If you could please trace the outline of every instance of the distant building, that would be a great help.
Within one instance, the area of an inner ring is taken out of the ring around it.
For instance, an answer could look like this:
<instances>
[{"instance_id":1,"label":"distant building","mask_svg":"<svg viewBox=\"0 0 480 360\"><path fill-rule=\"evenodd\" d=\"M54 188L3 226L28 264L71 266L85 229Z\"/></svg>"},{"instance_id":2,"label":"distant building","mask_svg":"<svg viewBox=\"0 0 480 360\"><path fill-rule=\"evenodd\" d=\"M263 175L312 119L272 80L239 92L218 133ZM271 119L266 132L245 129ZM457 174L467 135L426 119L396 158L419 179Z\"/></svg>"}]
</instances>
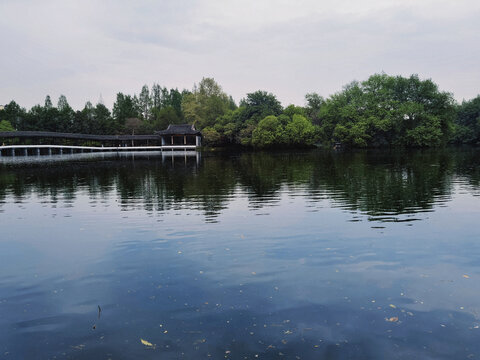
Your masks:
<instances>
[{"instance_id":1,"label":"distant building","mask_svg":"<svg viewBox=\"0 0 480 360\"><path fill-rule=\"evenodd\" d=\"M183 124L177 125L169 125L167 129L160 131L154 133L161 137L161 146L190 145L201 146L202 135L200 131L195 129L195 125Z\"/></svg>"}]
</instances>

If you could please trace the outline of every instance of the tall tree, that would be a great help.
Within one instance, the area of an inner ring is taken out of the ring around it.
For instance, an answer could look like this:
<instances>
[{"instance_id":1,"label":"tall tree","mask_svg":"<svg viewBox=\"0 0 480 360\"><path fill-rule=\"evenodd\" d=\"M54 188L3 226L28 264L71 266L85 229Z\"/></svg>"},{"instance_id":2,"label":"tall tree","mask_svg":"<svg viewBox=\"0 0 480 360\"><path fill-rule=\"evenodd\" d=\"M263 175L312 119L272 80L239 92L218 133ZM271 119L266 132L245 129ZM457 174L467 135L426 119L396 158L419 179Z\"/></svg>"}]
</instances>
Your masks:
<instances>
[{"instance_id":1,"label":"tall tree","mask_svg":"<svg viewBox=\"0 0 480 360\"><path fill-rule=\"evenodd\" d=\"M72 132L73 128L73 124L75 112L70 106L67 99L64 95L60 95L57 105L58 115L58 122L59 122L57 127L58 131L65 132Z\"/></svg>"},{"instance_id":2,"label":"tall tree","mask_svg":"<svg viewBox=\"0 0 480 360\"><path fill-rule=\"evenodd\" d=\"M476 144L480 144L480 94L477 97L468 101L463 101L462 104L457 107L457 115L455 121L455 128L454 141L458 143Z\"/></svg>"},{"instance_id":3,"label":"tall tree","mask_svg":"<svg viewBox=\"0 0 480 360\"><path fill-rule=\"evenodd\" d=\"M306 114L311 120L313 124L319 125L320 121L320 116L319 116L321 108L325 102L325 99L318 94L314 92L315 93L309 93L305 95L306 103Z\"/></svg>"},{"instance_id":4,"label":"tall tree","mask_svg":"<svg viewBox=\"0 0 480 360\"><path fill-rule=\"evenodd\" d=\"M185 95L182 100L182 107L185 118L188 122L196 125L199 129L214 126L216 119L225 114L231 107L229 96L224 92L219 84L212 78L203 78L199 85L194 87L192 93Z\"/></svg>"},{"instance_id":5,"label":"tall tree","mask_svg":"<svg viewBox=\"0 0 480 360\"><path fill-rule=\"evenodd\" d=\"M150 121L151 119L151 110L153 102L150 96L150 92L148 86L144 85L139 95L138 101L140 110L140 114L143 121Z\"/></svg>"},{"instance_id":6,"label":"tall tree","mask_svg":"<svg viewBox=\"0 0 480 360\"><path fill-rule=\"evenodd\" d=\"M152 101L152 105L154 109L160 109L161 107L161 88L159 84L154 83L152 87L151 94Z\"/></svg>"},{"instance_id":7,"label":"tall tree","mask_svg":"<svg viewBox=\"0 0 480 360\"><path fill-rule=\"evenodd\" d=\"M139 117L138 109L135 102L135 98L133 98L129 95L125 95L122 93L118 93L116 100L113 107L113 116L119 127L122 128L125 124L126 118L135 118Z\"/></svg>"}]
</instances>

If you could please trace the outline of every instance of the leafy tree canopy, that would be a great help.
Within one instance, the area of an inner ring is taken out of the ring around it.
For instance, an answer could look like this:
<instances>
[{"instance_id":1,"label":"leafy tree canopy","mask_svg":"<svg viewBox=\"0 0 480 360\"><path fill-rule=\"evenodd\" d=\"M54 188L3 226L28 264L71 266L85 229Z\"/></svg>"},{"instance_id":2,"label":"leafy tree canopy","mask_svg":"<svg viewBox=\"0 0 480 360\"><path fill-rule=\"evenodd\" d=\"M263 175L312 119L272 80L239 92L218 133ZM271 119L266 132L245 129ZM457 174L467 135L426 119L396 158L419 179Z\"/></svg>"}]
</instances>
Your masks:
<instances>
[{"instance_id":1,"label":"leafy tree canopy","mask_svg":"<svg viewBox=\"0 0 480 360\"><path fill-rule=\"evenodd\" d=\"M339 141L345 144L359 147L403 145L408 146L435 146L446 142L450 134L455 113L454 101L451 94L439 91L437 85L430 80L420 80L417 75L413 75L409 78L389 76L385 74L375 74L362 83L354 82L346 86L344 90L332 96L321 106L319 114L324 143Z\"/></svg>"}]
</instances>

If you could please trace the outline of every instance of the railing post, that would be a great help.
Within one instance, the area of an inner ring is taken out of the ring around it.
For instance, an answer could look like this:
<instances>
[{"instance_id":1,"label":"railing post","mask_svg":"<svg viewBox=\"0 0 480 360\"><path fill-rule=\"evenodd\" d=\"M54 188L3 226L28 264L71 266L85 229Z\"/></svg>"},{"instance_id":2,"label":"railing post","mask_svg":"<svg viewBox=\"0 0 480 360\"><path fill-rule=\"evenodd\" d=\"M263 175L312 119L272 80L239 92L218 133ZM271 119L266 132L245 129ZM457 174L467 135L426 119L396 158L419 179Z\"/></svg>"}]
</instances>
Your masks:
<instances>
[{"instance_id":1,"label":"railing post","mask_svg":"<svg viewBox=\"0 0 480 360\"><path fill-rule=\"evenodd\" d=\"M41 152L40 154L40 148L37 148L36 150L37 156L40 156Z\"/></svg>"},{"instance_id":2,"label":"railing post","mask_svg":"<svg viewBox=\"0 0 480 360\"><path fill-rule=\"evenodd\" d=\"M24 156L28 156L28 148L25 148L24 151Z\"/></svg>"}]
</instances>

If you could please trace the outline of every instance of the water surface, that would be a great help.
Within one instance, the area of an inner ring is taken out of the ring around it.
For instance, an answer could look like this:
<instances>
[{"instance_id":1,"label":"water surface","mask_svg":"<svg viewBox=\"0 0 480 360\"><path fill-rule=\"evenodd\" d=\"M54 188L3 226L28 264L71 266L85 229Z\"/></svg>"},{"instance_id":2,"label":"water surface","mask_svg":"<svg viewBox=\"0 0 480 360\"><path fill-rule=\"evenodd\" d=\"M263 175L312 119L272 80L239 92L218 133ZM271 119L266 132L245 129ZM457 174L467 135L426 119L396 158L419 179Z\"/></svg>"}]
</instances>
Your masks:
<instances>
[{"instance_id":1,"label":"water surface","mask_svg":"<svg viewBox=\"0 0 480 360\"><path fill-rule=\"evenodd\" d=\"M470 359L480 358L480 260L480 151L470 149L445 151L324 153L319 152L264 154L204 154L200 157L167 158L151 154L60 159L29 163L26 158L0 163L0 359L258 359Z\"/></svg>"}]
</instances>

